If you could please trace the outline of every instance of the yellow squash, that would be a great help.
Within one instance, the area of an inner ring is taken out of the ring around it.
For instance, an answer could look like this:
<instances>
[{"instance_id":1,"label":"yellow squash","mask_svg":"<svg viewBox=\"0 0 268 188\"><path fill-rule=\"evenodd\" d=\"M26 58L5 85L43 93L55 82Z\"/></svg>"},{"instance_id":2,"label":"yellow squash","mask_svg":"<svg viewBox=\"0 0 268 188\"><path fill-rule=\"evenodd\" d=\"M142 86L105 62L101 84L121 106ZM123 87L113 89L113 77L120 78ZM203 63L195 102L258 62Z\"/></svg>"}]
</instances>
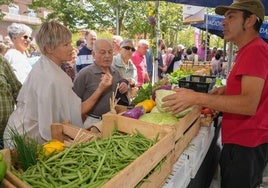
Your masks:
<instances>
[{"instance_id":1,"label":"yellow squash","mask_svg":"<svg viewBox=\"0 0 268 188\"><path fill-rule=\"evenodd\" d=\"M142 106L143 106L146 112L150 112L156 104L154 100L150 99L147 99L135 105L135 107Z\"/></svg>"},{"instance_id":2,"label":"yellow squash","mask_svg":"<svg viewBox=\"0 0 268 188\"><path fill-rule=\"evenodd\" d=\"M57 140L52 140L48 142L43 145L44 154L45 156L49 156L51 154L55 152L63 151L65 147L64 143L61 142Z\"/></svg>"}]
</instances>

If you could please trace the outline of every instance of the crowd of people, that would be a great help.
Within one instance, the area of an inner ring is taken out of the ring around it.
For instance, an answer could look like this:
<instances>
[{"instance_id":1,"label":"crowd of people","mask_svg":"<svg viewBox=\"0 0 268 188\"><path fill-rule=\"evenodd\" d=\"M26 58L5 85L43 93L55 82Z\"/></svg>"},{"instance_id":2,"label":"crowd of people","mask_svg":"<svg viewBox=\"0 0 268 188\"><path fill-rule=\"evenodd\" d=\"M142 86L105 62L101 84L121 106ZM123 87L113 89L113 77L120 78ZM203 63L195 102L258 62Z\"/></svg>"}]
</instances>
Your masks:
<instances>
[{"instance_id":1,"label":"crowd of people","mask_svg":"<svg viewBox=\"0 0 268 188\"><path fill-rule=\"evenodd\" d=\"M146 39L140 39L135 49L134 40L126 39L115 35L112 40L97 38L96 32L92 30L86 31L84 39L78 39L76 47L72 47L72 34L68 28L55 20L43 22L35 38L40 53L37 61L31 66L26 59L36 55L36 45L28 52L32 39L32 30L24 24L13 23L7 29L10 42L5 44L0 43L0 106L0 147L12 147L9 137L10 131L15 130L22 134L26 133L41 144L51 139L50 124L57 122L68 121L72 124L82 128L89 128L96 123L101 121L102 115L110 111L110 100L115 93L119 104L126 105L130 104L128 93L134 87L140 88L144 83L152 82L152 63L150 45ZM222 148L220 161L221 173L221 188L241 187L256 188L262 184L262 175L268 160L268 84L267 80L268 76L268 44L259 37L259 30L264 20L265 10L261 0L236 0L229 6L217 6L215 12L220 15L224 15L223 25L224 39L233 42L238 48L238 52L227 80L227 85L214 89L209 93L202 93L183 88L174 88L175 93L163 98L163 107L171 113L175 114L189 107L196 105L213 109L223 113L221 130ZM191 61L195 64L206 61L211 61L213 75L220 75L223 71L222 63L223 51L215 48L206 50L206 43L202 41L200 47L185 48L182 44L167 48L161 38L158 42L158 49L156 57L158 64L158 77L162 78L165 74L177 70L183 61Z\"/></svg>"},{"instance_id":2,"label":"crowd of people","mask_svg":"<svg viewBox=\"0 0 268 188\"><path fill-rule=\"evenodd\" d=\"M3 99L0 100L3 104L2 113L2 121L0 131L0 139L1 147L3 147L3 137L5 128L8 123L8 128L14 128L28 132L42 142L50 139L50 134L49 125L54 122L70 121L73 124L82 127L88 127L101 120L102 115L109 111L109 100L114 92L119 100L117 104L129 106L134 92L145 83L151 83L153 74L152 70L153 66L152 50L147 39L140 39L135 46L134 40L115 35L110 39L98 39L96 31L90 30L86 30L83 38L79 38L76 42L76 46L72 46L72 37L69 30L56 21L42 23L34 42L32 36L32 29L25 24L13 23L6 29L8 34L5 39L5 43L0 43L1 51L1 61L3 61L3 70L7 69L12 70L12 74L8 73L11 71L5 71L9 78L5 83L9 90L5 91ZM172 48L166 46L164 40L159 39L157 55L156 59L158 63L158 77L159 79L179 68L182 61L190 61L196 59L201 60L197 54L197 48L186 49L183 45L177 45ZM218 74L220 73L218 64L213 73ZM221 62L218 58L215 63ZM62 93L66 93L63 97Z\"/></svg>"}]
</instances>

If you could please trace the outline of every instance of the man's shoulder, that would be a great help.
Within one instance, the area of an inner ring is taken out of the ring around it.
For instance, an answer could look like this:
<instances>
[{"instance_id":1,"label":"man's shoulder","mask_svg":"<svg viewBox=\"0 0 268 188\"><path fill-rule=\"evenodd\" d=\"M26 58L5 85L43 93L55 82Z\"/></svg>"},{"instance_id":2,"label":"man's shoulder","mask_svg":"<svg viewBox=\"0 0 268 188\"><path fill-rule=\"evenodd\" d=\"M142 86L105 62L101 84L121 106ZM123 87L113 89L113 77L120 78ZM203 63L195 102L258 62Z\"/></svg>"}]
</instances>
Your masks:
<instances>
[{"instance_id":1,"label":"man's shoulder","mask_svg":"<svg viewBox=\"0 0 268 188\"><path fill-rule=\"evenodd\" d=\"M83 46L79 51L78 55L77 53L78 56L83 55L91 55L92 54L92 50L89 49L85 46Z\"/></svg>"},{"instance_id":2,"label":"man's shoulder","mask_svg":"<svg viewBox=\"0 0 268 188\"><path fill-rule=\"evenodd\" d=\"M84 76L94 74L100 72L100 71L96 65L94 64L96 63L91 63L93 64L90 64L82 69L77 73L77 76Z\"/></svg>"}]
</instances>

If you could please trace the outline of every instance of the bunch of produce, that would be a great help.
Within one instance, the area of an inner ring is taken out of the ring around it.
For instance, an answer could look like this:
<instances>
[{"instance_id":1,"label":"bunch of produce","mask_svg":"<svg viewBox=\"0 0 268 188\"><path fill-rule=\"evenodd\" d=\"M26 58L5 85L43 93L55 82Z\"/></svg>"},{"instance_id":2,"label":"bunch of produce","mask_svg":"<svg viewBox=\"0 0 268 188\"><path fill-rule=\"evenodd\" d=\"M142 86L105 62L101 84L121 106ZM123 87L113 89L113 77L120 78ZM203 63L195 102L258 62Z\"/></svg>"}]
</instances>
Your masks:
<instances>
[{"instance_id":1,"label":"bunch of produce","mask_svg":"<svg viewBox=\"0 0 268 188\"><path fill-rule=\"evenodd\" d=\"M3 161L3 155L0 151L0 182L3 180L7 171L7 166L6 162Z\"/></svg>"},{"instance_id":2,"label":"bunch of produce","mask_svg":"<svg viewBox=\"0 0 268 188\"><path fill-rule=\"evenodd\" d=\"M219 77L217 77L216 80L214 87L217 87L215 88L220 87L221 87L227 84L225 83L226 81L226 80Z\"/></svg>"},{"instance_id":3,"label":"bunch of produce","mask_svg":"<svg viewBox=\"0 0 268 188\"><path fill-rule=\"evenodd\" d=\"M100 187L122 170L153 145L157 142L157 138L151 140L147 138L139 132L133 135L120 134L115 129L109 137L104 139L96 138L91 142L73 145L70 147L66 147L63 151L59 152L55 149L52 153L53 155L44 156L38 160L36 165L30 167L22 173L14 172L17 176L32 187L57 187L61 188L78 187ZM61 150L62 148L57 146L55 147Z\"/></svg>"},{"instance_id":4,"label":"bunch of produce","mask_svg":"<svg viewBox=\"0 0 268 188\"><path fill-rule=\"evenodd\" d=\"M162 100L165 96L170 95L175 93L175 91L171 90L171 86L169 85L163 85L155 89L152 93L151 99L145 99L144 101L140 102L133 108L128 110L122 114L123 116L138 119L146 122L153 123L161 125L166 124L172 124L176 123L179 119L179 118L183 117L189 112L192 110L192 107L186 109L177 114L174 115L166 111L166 109L162 107L163 102L162 101Z\"/></svg>"},{"instance_id":5,"label":"bunch of produce","mask_svg":"<svg viewBox=\"0 0 268 188\"><path fill-rule=\"evenodd\" d=\"M186 71L179 69L176 70L169 74L167 74L167 77L170 83L173 84L178 85L180 79L188 76L193 74L193 72L191 71Z\"/></svg>"},{"instance_id":6,"label":"bunch of produce","mask_svg":"<svg viewBox=\"0 0 268 188\"><path fill-rule=\"evenodd\" d=\"M153 88L152 84L148 83L146 83L142 85L137 92L137 93L136 97L132 100L131 104L135 106L137 104L147 99L150 99L152 95L153 89Z\"/></svg>"},{"instance_id":7,"label":"bunch of produce","mask_svg":"<svg viewBox=\"0 0 268 188\"><path fill-rule=\"evenodd\" d=\"M10 143L11 145L9 147L13 148L11 152L12 164L17 170L21 170L23 171L36 164L38 156L38 148L39 146L37 141L29 137L28 137L26 133L21 134L20 135L16 129L11 129L9 133L10 137Z\"/></svg>"}]
</instances>

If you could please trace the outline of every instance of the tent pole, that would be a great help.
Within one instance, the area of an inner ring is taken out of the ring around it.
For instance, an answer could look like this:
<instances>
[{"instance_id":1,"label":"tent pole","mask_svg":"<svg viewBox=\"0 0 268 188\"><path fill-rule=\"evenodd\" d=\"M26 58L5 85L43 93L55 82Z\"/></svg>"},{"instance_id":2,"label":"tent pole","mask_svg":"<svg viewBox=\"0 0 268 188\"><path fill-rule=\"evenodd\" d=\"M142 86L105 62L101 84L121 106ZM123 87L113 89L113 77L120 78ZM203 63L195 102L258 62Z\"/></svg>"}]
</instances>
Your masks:
<instances>
[{"instance_id":1,"label":"tent pole","mask_svg":"<svg viewBox=\"0 0 268 188\"><path fill-rule=\"evenodd\" d=\"M205 50L204 63L207 59L207 47L208 43L207 45L208 41L208 12L206 7L205 24L206 22L206 39L205 46Z\"/></svg>"},{"instance_id":2,"label":"tent pole","mask_svg":"<svg viewBox=\"0 0 268 188\"><path fill-rule=\"evenodd\" d=\"M156 38L155 36L156 44L156 53L157 51L156 55L158 58L158 41L160 37L159 38L160 32L160 23L159 6L159 0L157 0L156 2L155 0L156 14ZM154 58L156 58L157 57L153 57L153 71L152 84L156 83L158 80L158 60Z\"/></svg>"}]
</instances>

